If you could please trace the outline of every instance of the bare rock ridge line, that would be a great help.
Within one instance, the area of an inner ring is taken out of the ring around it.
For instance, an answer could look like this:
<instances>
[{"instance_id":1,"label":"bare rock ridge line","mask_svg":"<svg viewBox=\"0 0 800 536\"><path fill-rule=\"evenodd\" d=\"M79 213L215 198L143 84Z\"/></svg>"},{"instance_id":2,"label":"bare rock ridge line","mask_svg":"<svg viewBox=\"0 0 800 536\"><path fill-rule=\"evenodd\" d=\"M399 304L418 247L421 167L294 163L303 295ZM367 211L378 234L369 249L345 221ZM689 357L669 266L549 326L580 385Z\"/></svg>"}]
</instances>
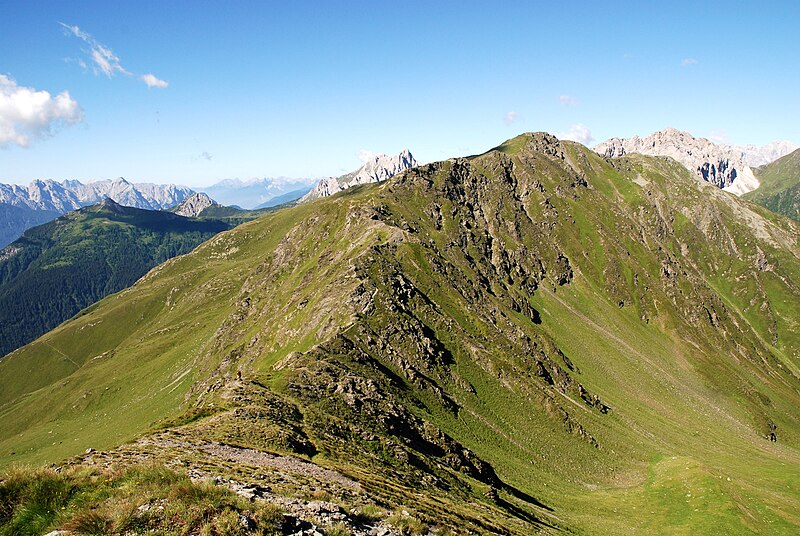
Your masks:
<instances>
[{"instance_id":1,"label":"bare rock ridge line","mask_svg":"<svg viewBox=\"0 0 800 536\"><path fill-rule=\"evenodd\" d=\"M382 182L405 170L413 168L418 165L411 152L407 149L396 155L392 156L384 154L375 155L360 168L354 172L338 177L331 177L320 180L310 192L301 198L300 202L308 201L322 197L327 197L339 192L358 185L371 183Z\"/></svg>"},{"instance_id":2,"label":"bare rock ridge line","mask_svg":"<svg viewBox=\"0 0 800 536\"><path fill-rule=\"evenodd\" d=\"M170 208L178 204L195 191L188 188L172 184L160 185L148 183L132 183L123 178L92 182L84 184L76 180L68 180L60 182L51 180L34 180L27 186L11 184L0 184L0 203L37 210L49 210L63 213L100 202L107 197L122 205L145 209L158 210Z\"/></svg>"},{"instance_id":3,"label":"bare rock ridge line","mask_svg":"<svg viewBox=\"0 0 800 536\"><path fill-rule=\"evenodd\" d=\"M193 193L193 194L184 199L180 204L175 207L172 211L176 214L187 217L198 217L205 209L218 204L205 193Z\"/></svg>"},{"instance_id":4,"label":"bare rock ridge line","mask_svg":"<svg viewBox=\"0 0 800 536\"><path fill-rule=\"evenodd\" d=\"M689 133L672 128L667 128L644 137L634 136L630 138L612 138L601 143L594 147L595 151L608 158L620 157L630 153L636 153L652 156L667 156L673 158L691 171L701 179L733 194L740 195L755 190L760 185L751 168L769 163L797 148L791 141L777 141L761 147L749 145L743 147L716 144L704 138L696 138Z\"/></svg>"}]
</instances>

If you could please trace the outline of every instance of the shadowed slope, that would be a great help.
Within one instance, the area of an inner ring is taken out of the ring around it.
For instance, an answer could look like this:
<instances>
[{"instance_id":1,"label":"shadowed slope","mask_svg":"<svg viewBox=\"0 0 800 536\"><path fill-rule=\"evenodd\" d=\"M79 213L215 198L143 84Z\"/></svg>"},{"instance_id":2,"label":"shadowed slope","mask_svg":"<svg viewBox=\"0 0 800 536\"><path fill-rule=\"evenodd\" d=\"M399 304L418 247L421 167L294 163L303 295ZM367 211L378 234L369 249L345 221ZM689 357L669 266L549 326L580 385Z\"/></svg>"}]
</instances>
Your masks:
<instances>
[{"instance_id":1,"label":"shadowed slope","mask_svg":"<svg viewBox=\"0 0 800 536\"><path fill-rule=\"evenodd\" d=\"M30 229L20 238L0 252L0 357L41 335L103 297L131 285L154 266L174 256L186 253L211 236L232 226L222 221L197 221L166 212L124 207L107 198L103 203L71 212L49 223Z\"/></svg>"}]
</instances>

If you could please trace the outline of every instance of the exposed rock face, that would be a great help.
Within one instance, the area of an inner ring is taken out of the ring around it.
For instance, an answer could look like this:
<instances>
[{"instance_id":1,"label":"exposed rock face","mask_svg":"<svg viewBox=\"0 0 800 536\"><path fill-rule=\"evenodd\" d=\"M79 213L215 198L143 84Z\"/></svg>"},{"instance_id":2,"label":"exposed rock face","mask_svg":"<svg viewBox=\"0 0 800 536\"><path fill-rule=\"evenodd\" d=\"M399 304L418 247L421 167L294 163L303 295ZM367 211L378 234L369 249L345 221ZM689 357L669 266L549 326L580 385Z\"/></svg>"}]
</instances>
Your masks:
<instances>
[{"instance_id":1,"label":"exposed rock face","mask_svg":"<svg viewBox=\"0 0 800 536\"><path fill-rule=\"evenodd\" d=\"M703 138L695 138L690 134L670 127L642 138L637 136L625 139L613 138L599 144L593 150L609 158L622 156L629 153L636 153L653 156L668 156L681 163L700 178L724 190L740 195L756 189L759 185L743 150L730 146L721 146ZM752 158L759 161L772 153L751 151Z\"/></svg>"},{"instance_id":2,"label":"exposed rock face","mask_svg":"<svg viewBox=\"0 0 800 536\"><path fill-rule=\"evenodd\" d=\"M331 177L320 180L310 192L301 198L300 202L310 201L317 198L330 196L336 193L357 185L384 181L405 170L416 167L417 163L410 151L406 149L397 155L392 156L383 154L377 155L356 171L340 177Z\"/></svg>"},{"instance_id":3,"label":"exposed rock face","mask_svg":"<svg viewBox=\"0 0 800 536\"><path fill-rule=\"evenodd\" d=\"M206 208L217 204L207 195L203 193L193 193L172 210L175 214L188 217L198 217Z\"/></svg>"}]
</instances>

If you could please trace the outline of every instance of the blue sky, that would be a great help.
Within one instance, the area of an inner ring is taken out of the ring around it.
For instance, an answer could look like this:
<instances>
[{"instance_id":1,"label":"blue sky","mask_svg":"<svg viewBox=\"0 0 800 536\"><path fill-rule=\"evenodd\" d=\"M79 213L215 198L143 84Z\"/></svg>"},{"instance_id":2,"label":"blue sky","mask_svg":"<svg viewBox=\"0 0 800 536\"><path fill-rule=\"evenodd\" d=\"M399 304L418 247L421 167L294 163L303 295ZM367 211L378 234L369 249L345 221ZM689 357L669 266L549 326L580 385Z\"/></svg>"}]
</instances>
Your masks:
<instances>
[{"instance_id":1,"label":"blue sky","mask_svg":"<svg viewBox=\"0 0 800 536\"><path fill-rule=\"evenodd\" d=\"M137 182L172 182L200 187L227 178L332 176L359 167L359 154L410 149L421 162L482 152L521 132L544 130L593 144L612 136L642 135L671 126L702 136L738 144L763 144L780 138L800 142L800 40L796 32L800 1L776 2L383 2L379 1L303 2L1 2L0 16L0 182L26 183L35 178L94 180L122 176Z\"/></svg>"}]
</instances>

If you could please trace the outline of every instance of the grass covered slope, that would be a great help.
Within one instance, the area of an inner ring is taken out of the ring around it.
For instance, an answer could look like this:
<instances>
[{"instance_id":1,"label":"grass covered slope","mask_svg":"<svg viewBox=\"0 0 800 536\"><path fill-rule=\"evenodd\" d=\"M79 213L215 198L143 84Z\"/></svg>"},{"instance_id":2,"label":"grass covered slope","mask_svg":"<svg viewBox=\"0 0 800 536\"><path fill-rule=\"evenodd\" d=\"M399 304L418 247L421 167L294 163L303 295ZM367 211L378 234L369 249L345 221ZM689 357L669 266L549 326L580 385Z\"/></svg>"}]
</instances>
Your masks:
<instances>
[{"instance_id":1,"label":"grass covered slope","mask_svg":"<svg viewBox=\"0 0 800 536\"><path fill-rule=\"evenodd\" d=\"M160 265L130 289L112 296L0 362L0 462L55 461L88 448L109 449L140 436L139 440L106 455L117 463L128 457L183 461L194 471L262 482L286 494L303 494L309 485L256 461L278 455L304 460L358 484L359 495L341 483L329 492L352 506L365 496L389 509L407 507L423 525L516 534L567 529L580 533L796 533L800 495L800 393L800 292L799 227L699 182L673 160L636 156L606 161L582 146L541 134L526 134L482 155L416 167L379 186L358 187L330 198L271 214L213 238L193 252Z\"/></svg>"},{"instance_id":2,"label":"grass covered slope","mask_svg":"<svg viewBox=\"0 0 800 536\"><path fill-rule=\"evenodd\" d=\"M800 222L800 149L799 149L765 166L756 169L755 173L760 182L760 187L742 197L766 207L775 212L791 218Z\"/></svg>"},{"instance_id":3,"label":"grass covered slope","mask_svg":"<svg viewBox=\"0 0 800 536\"><path fill-rule=\"evenodd\" d=\"M74 534L158 534L183 533L236 535L253 534L275 534L279 532L281 516L277 509L252 504L228 490L209 483L194 483L186 476L155 466L140 466L113 471L71 469L57 472L49 468L36 471L15 468L8 472L0 485L0 521L2 534L33 535L45 534L51 526L61 527ZM258 525L261 530L246 530L249 525Z\"/></svg>"},{"instance_id":4,"label":"grass covered slope","mask_svg":"<svg viewBox=\"0 0 800 536\"><path fill-rule=\"evenodd\" d=\"M227 223L216 221L197 221L169 213L121 206L110 200L69 213L53 221L26 231L23 236L0 252L0 357L36 338L101 298L131 285L151 268L170 258L187 252L215 234L230 227Z\"/></svg>"}]
</instances>

